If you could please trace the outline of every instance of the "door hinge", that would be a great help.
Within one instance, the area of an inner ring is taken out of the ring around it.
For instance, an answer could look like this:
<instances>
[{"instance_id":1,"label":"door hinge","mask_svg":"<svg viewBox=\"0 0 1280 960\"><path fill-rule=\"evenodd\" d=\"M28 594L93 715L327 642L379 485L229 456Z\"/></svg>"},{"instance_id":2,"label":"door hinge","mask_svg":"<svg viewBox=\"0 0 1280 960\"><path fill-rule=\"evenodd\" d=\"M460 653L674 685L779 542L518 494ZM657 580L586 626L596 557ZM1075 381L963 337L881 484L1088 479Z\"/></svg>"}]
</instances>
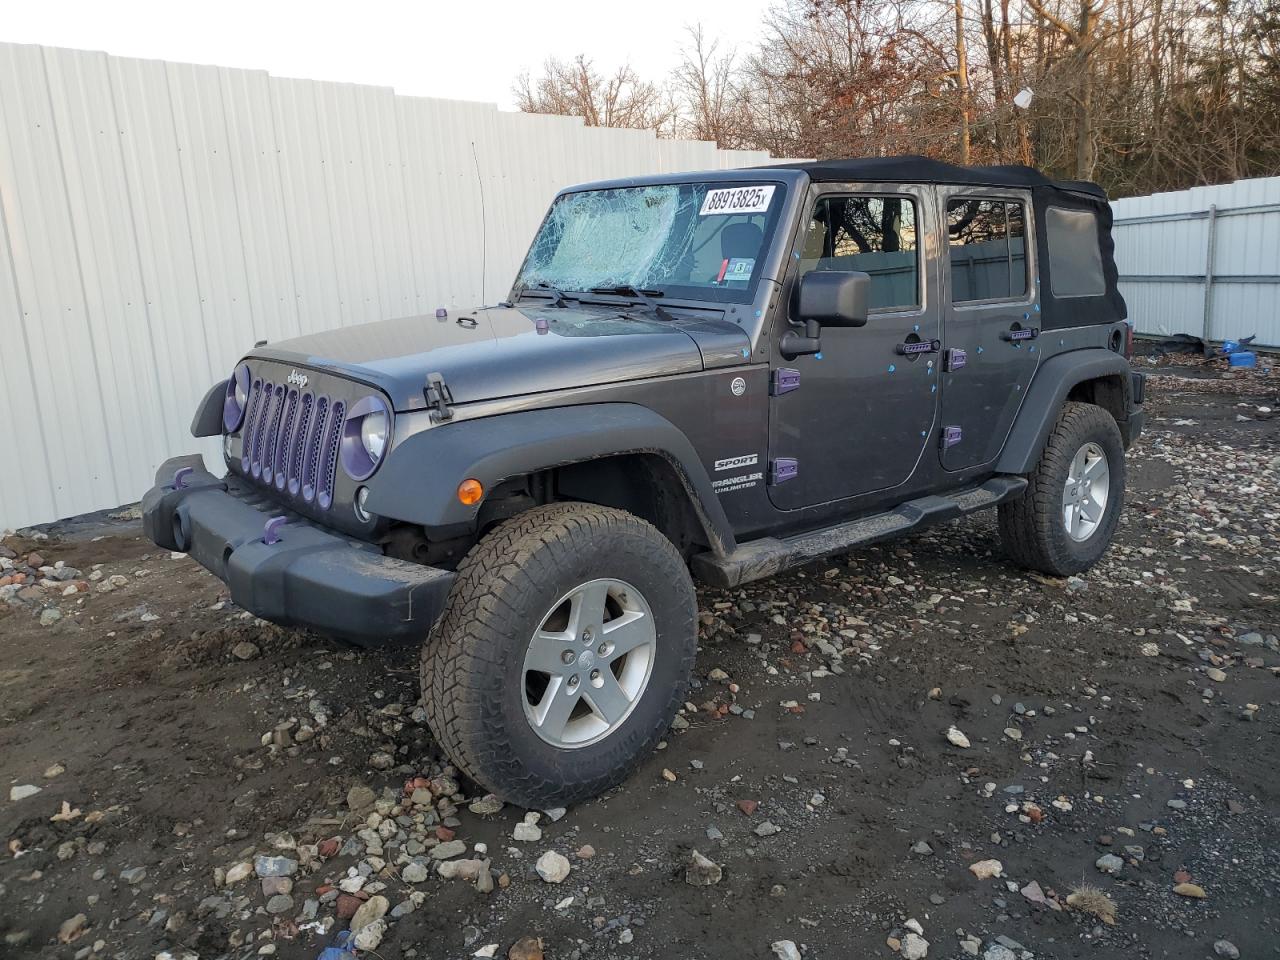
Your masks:
<instances>
[{"instance_id":1,"label":"door hinge","mask_svg":"<svg viewBox=\"0 0 1280 960\"><path fill-rule=\"evenodd\" d=\"M967 353L964 349L958 348L951 348L946 351L944 364L947 371L953 371L961 369L967 365Z\"/></svg>"},{"instance_id":2,"label":"door hinge","mask_svg":"<svg viewBox=\"0 0 1280 960\"><path fill-rule=\"evenodd\" d=\"M424 397L430 412L430 418L436 422L443 422L452 419L453 415L451 407L453 400L452 393L440 372L428 374L424 388Z\"/></svg>"},{"instance_id":3,"label":"door hinge","mask_svg":"<svg viewBox=\"0 0 1280 960\"><path fill-rule=\"evenodd\" d=\"M959 425L943 426L940 437L941 445L943 450L947 449L960 443L962 439L962 429Z\"/></svg>"},{"instance_id":4,"label":"door hinge","mask_svg":"<svg viewBox=\"0 0 1280 960\"><path fill-rule=\"evenodd\" d=\"M794 458L774 458L770 464L770 477L769 481L771 485L781 484L798 476L798 460Z\"/></svg>"},{"instance_id":5,"label":"door hinge","mask_svg":"<svg viewBox=\"0 0 1280 960\"><path fill-rule=\"evenodd\" d=\"M779 396L797 390L800 385L800 370L792 368L775 368L772 375L770 394L774 396Z\"/></svg>"}]
</instances>

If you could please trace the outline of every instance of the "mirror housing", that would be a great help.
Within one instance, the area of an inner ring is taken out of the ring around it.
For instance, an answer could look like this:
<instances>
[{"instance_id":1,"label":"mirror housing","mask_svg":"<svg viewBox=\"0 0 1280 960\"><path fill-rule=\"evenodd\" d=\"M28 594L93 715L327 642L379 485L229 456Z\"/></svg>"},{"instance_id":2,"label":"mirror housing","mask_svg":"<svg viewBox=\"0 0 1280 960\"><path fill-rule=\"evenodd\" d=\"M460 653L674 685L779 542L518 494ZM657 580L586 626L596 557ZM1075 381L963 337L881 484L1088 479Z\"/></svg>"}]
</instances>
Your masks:
<instances>
[{"instance_id":1,"label":"mirror housing","mask_svg":"<svg viewBox=\"0 0 1280 960\"><path fill-rule=\"evenodd\" d=\"M869 273L853 271L811 271L802 277L798 286L796 318L803 321L817 321L820 325L840 327L862 327L868 322L868 301L871 279Z\"/></svg>"}]
</instances>

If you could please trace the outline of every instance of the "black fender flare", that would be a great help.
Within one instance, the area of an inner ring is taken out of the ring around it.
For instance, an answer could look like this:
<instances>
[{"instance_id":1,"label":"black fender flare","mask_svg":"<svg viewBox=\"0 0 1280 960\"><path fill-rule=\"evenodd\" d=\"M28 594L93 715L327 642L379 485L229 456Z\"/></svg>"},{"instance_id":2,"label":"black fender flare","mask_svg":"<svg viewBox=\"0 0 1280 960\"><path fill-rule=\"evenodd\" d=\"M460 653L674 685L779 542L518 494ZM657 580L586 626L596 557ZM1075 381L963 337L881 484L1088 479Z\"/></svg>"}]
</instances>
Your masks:
<instances>
[{"instance_id":1,"label":"black fender flare","mask_svg":"<svg viewBox=\"0 0 1280 960\"><path fill-rule=\"evenodd\" d=\"M455 494L460 481L474 477L489 491L505 480L546 469L618 455L651 454L662 457L674 468L693 506L713 551L724 554L736 548L733 532L704 466L686 435L671 422L647 407L631 403L600 403L523 411L451 422L427 428L396 444L370 483L366 508L377 515L420 525L441 538L473 533L481 504L465 506Z\"/></svg>"},{"instance_id":2,"label":"black fender flare","mask_svg":"<svg viewBox=\"0 0 1280 960\"><path fill-rule=\"evenodd\" d=\"M1034 469L1063 405L1072 389L1082 382L1108 376L1120 376L1123 386L1125 411L1133 409L1130 363L1121 355L1103 348L1089 348L1056 355L1044 361L1035 374L996 466L996 473L1026 474Z\"/></svg>"},{"instance_id":3,"label":"black fender flare","mask_svg":"<svg viewBox=\"0 0 1280 960\"><path fill-rule=\"evenodd\" d=\"M223 408L228 381L224 379L210 387L197 407L191 426L192 436L197 438L219 436L223 429Z\"/></svg>"}]
</instances>

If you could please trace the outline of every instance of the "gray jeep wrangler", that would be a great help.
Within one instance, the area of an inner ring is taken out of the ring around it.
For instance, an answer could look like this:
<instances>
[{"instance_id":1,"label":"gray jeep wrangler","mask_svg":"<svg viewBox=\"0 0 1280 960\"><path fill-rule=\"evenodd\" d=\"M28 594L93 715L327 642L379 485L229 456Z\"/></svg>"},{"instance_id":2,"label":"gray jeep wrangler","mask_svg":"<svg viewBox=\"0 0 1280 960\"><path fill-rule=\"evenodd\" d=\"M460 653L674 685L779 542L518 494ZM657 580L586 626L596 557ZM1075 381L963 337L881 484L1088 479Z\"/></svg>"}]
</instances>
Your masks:
<instances>
[{"instance_id":1,"label":"gray jeep wrangler","mask_svg":"<svg viewBox=\"0 0 1280 960\"><path fill-rule=\"evenodd\" d=\"M1123 506L1126 449L1142 428L1143 377L1129 368L1125 304L1117 291L1109 203L1095 184L1055 182L1026 167L963 168L907 157L823 162L622 180L568 188L555 197L505 303L361 325L254 348L205 398L192 423L195 437L222 436L225 478L208 471L199 455L166 461L143 502L146 532L159 546L188 553L228 584L234 603L273 622L309 627L365 645L419 640L423 697L434 734L457 766L484 788L526 807L568 804L618 784L662 738L685 695L696 653L697 605L692 577L725 588L987 507L998 507L1000 536L1013 562L1057 577L1086 570L1107 550Z\"/></svg>"}]
</instances>

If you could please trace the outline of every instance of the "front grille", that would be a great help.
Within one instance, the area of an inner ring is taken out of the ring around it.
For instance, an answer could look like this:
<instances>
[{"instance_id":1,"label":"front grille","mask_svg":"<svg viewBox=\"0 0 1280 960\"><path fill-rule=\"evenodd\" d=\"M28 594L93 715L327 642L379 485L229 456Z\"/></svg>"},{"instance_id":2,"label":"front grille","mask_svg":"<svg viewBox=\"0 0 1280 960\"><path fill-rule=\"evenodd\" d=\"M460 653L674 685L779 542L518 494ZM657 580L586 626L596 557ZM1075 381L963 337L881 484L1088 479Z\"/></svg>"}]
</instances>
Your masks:
<instances>
[{"instance_id":1,"label":"front grille","mask_svg":"<svg viewBox=\"0 0 1280 960\"><path fill-rule=\"evenodd\" d=\"M305 392L258 377L252 381L241 441L241 473L262 485L315 504L322 510L329 510L333 500L346 403L309 390Z\"/></svg>"}]
</instances>

